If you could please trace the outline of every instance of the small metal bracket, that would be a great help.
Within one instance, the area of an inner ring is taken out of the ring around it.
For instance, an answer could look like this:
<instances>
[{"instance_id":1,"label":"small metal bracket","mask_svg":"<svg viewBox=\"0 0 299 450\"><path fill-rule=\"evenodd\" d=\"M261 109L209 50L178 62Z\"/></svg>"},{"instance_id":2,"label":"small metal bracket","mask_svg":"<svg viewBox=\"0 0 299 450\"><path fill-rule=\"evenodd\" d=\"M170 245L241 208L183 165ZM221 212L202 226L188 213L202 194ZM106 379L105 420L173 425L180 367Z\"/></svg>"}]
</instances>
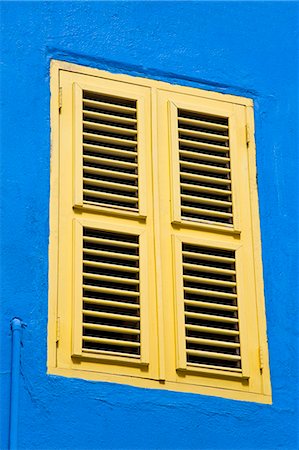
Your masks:
<instances>
[{"instance_id":1,"label":"small metal bracket","mask_svg":"<svg viewBox=\"0 0 299 450\"><path fill-rule=\"evenodd\" d=\"M58 343L60 339L60 317L57 317L56 322L56 343Z\"/></svg>"},{"instance_id":2,"label":"small metal bracket","mask_svg":"<svg viewBox=\"0 0 299 450\"><path fill-rule=\"evenodd\" d=\"M59 97L58 102L59 112L61 111L62 105L62 87L60 87L59 90Z\"/></svg>"},{"instance_id":3,"label":"small metal bracket","mask_svg":"<svg viewBox=\"0 0 299 450\"><path fill-rule=\"evenodd\" d=\"M264 362L263 351L262 347L259 347L259 356L260 366L260 370L262 373L264 366Z\"/></svg>"},{"instance_id":4,"label":"small metal bracket","mask_svg":"<svg viewBox=\"0 0 299 450\"><path fill-rule=\"evenodd\" d=\"M246 134L246 143L247 147L249 146L251 139L251 137L250 128L248 124L247 123L245 128Z\"/></svg>"}]
</instances>

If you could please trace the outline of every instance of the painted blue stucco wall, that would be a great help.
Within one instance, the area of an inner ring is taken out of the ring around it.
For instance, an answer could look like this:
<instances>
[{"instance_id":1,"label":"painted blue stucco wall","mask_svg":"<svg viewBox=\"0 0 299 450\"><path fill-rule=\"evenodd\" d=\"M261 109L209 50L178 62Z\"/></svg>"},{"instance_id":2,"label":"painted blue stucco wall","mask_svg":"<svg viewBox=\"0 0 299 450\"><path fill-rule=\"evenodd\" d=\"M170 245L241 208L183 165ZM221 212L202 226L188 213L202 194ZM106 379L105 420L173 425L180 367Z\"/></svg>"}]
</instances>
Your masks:
<instances>
[{"instance_id":1,"label":"painted blue stucco wall","mask_svg":"<svg viewBox=\"0 0 299 450\"><path fill-rule=\"evenodd\" d=\"M12 317L19 316L27 323L22 351L19 423L19 446L23 449L248 449L298 449L296 426L297 391L296 386L297 362L296 308L298 269L296 256L298 187L297 107L298 95L296 58L298 49L297 30L298 4L283 2L99 2L9 2L1 4L2 109L1 114L1 201L2 211L1 246L1 364L0 368L1 396L1 449L7 448L10 374L11 336L9 322ZM273 401L273 405L263 405L205 396L135 388L121 385L80 380L46 375L47 298L50 140L49 97L49 65L51 57L116 72L144 76L175 83L252 97L255 101L257 160L265 290Z\"/></svg>"}]
</instances>

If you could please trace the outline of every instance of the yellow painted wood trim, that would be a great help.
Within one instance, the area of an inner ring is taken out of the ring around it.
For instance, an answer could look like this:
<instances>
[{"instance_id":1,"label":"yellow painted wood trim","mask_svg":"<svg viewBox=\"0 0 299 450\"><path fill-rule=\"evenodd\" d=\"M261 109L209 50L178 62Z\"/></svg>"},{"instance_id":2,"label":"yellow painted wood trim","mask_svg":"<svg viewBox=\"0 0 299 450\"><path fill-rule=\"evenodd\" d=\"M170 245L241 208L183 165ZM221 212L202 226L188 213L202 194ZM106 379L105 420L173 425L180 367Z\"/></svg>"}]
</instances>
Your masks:
<instances>
[{"instance_id":1,"label":"yellow painted wood trim","mask_svg":"<svg viewBox=\"0 0 299 450\"><path fill-rule=\"evenodd\" d=\"M164 313L162 287L162 263L160 229L160 204L159 200L160 196L160 184L157 176L153 175L158 173L158 140L157 131L159 126L157 113L159 105L157 99L157 93L156 88L153 87L151 96L152 104L151 112L152 126L152 152L153 168L152 175L153 197L154 238L155 265L156 285L156 297L157 319L158 349L158 360L159 380L164 381L165 379L165 351L164 344L165 340L164 335L165 331L164 326Z\"/></svg>"},{"instance_id":2,"label":"yellow painted wood trim","mask_svg":"<svg viewBox=\"0 0 299 450\"><path fill-rule=\"evenodd\" d=\"M248 145L249 171L249 178L251 205L252 249L255 263L254 268L257 313L260 344L263 356L263 367L262 371L263 381L263 390L265 394L271 396L272 392L271 385L268 346L267 333L264 288L261 239L260 226L259 209L256 164L256 151L254 131L254 112L253 107L246 107L246 119L248 126L248 136L249 140Z\"/></svg>"},{"instance_id":3,"label":"yellow painted wood trim","mask_svg":"<svg viewBox=\"0 0 299 450\"><path fill-rule=\"evenodd\" d=\"M136 377L130 377L123 375L115 375L110 373L86 371L81 370L78 368L74 369L56 368L48 367L48 375L55 375L73 378L79 378L89 380L131 385L136 387L153 389L168 390L172 391L197 394L220 397L240 401L245 401L266 404L272 404L272 399L270 395L267 395L256 392L251 392L233 391L230 389L210 387L203 384L201 385L187 385L183 383L171 382L160 382L156 380L146 380Z\"/></svg>"},{"instance_id":4,"label":"yellow painted wood trim","mask_svg":"<svg viewBox=\"0 0 299 450\"><path fill-rule=\"evenodd\" d=\"M228 94L224 94L197 88L175 85L169 83L141 77L121 74L115 74L105 71L59 60L52 60L51 66L53 70L62 70L74 73L86 74L91 76L105 78L111 80L121 81L127 83L139 85L159 88L160 90L180 92L184 94L195 95L193 96L208 98L217 100L247 106L252 106L253 102L250 98Z\"/></svg>"},{"instance_id":5,"label":"yellow painted wood trim","mask_svg":"<svg viewBox=\"0 0 299 450\"><path fill-rule=\"evenodd\" d=\"M59 194L59 149L58 145L59 139L59 71L56 69L55 64L52 60L51 65L50 89L51 93L50 102L51 126L51 149L50 172L50 201L49 206L50 210L49 225L50 230L49 243L49 271L48 276L49 280L48 289L48 336L47 340L48 356L47 365L55 368L57 364L57 350L56 345L58 313L58 250Z\"/></svg>"}]
</instances>

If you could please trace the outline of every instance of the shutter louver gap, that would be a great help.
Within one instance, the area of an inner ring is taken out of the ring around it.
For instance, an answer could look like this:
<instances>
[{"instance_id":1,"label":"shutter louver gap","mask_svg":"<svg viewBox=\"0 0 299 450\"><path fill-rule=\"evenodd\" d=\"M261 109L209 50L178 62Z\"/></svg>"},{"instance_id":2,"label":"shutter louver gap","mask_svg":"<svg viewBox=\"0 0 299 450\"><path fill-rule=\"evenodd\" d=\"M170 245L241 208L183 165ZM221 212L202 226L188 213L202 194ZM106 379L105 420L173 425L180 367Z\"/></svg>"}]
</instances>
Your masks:
<instances>
[{"instance_id":1,"label":"shutter louver gap","mask_svg":"<svg viewBox=\"0 0 299 450\"><path fill-rule=\"evenodd\" d=\"M227 118L178 109L178 127L180 174L181 204L181 215L184 220L214 222L231 226L233 222L232 200L231 193L231 178L229 144L229 127Z\"/></svg>"},{"instance_id":2,"label":"shutter louver gap","mask_svg":"<svg viewBox=\"0 0 299 450\"><path fill-rule=\"evenodd\" d=\"M137 100L109 96L83 90L83 202L108 207L138 212L138 162L137 121Z\"/></svg>"},{"instance_id":3,"label":"shutter louver gap","mask_svg":"<svg viewBox=\"0 0 299 450\"><path fill-rule=\"evenodd\" d=\"M218 249L183 243L183 275L184 297L185 330L187 365L197 367L214 368L241 372L241 365L238 312L235 263L235 251Z\"/></svg>"},{"instance_id":4,"label":"shutter louver gap","mask_svg":"<svg viewBox=\"0 0 299 450\"><path fill-rule=\"evenodd\" d=\"M140 303L139 298L140 294L139 285L139 237L134 235L84 228L83 240L83 351L118 356L123 356L140 359Z\"/></svg>"}]
</instances>

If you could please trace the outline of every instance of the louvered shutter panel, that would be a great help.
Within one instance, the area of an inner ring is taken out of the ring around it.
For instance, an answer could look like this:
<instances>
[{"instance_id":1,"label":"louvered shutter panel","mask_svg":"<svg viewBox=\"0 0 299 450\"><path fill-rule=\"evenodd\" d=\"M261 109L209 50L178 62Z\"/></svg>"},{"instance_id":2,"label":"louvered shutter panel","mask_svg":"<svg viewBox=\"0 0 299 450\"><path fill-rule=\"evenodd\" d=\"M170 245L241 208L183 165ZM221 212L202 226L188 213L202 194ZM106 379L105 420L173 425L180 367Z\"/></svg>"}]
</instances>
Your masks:
<instances>
[{"instance_id":1,"label":"louvered shutter panel","mask_svg":"<svg viewBox=\"0 0 299 450\"><path fill-rule=\"evenodd\" d=\"M235 251L182 243L183 284L184 298L185 332L185 337L187 364L193 366L228 369L232 371L241 372L240 340L239 335L238 302L236 280Z\"/></svg>"},{"instance_id":2,"label":"louvered shutter panel","mask_svg":"<svg viewBox=\"0 0 299 450\"><path fill-rule=\"evenodd\" d=\"M208 115L182 109L178 109L178 132L179 152L181 219L209 222L215 222L231 226L233 217L232 210L229 140L229 133L228 118L212 115Z\"/></svg>"},{"instance_id":3,"label":"louvered shutter panel","mask_svg":"<svg viewBox=\"0 0 299 450\"><path fill-rule=\"evenodd\" d=\"M123 358L145 364L147 360L145 339L146 333L146 296L147 288L145 280L145 267L141 265L146 249L144 241L144 233L138 233L137 228L130 232L124 232L115 226L113 231L104 228L94 223L90 225L86 221L81 222L76 220L74 233L77 244L77 251L75 256L76 274L76 314L74 340L74 355L81 356L95 355L102 359L106 357L113 358L118 362Z\"/></svg>"},{"instance_id":4,"label":"louvered shutter panel","mask_svg":"<svg viewBox=\"0 0 299 450\"><path fill-rule=\"evenodd\" d=\"M136 358L140 357L140 312L139 265L139 240L138 236L92 229L85 227L83 231L83 291L82 295L83 309L83 351L122 355Z\"/></svg>"},{"instance_id":5,"label":"louvered shutter panel","mask_svg":"<svg viewBox=\"0 0 299 450\"><path fill-rule=\"evenodd\" d=\"M75 185L75 205L79 207L91 208L105 211L111 210L145 215L145 154L145 135L144 128L145 114L143 97L139 95L125 95L125 89L121 93L113 89L110 94L107 90L96 89L74 83L75 111L75 169L77 181ZM141 177L144 183L140 183Z\"/></svg>"},{"instance_id":6,"label":"louvered shutter panel","mask_svg":"<svg viewBox=\"0 0 299 450\"><path fill-rule=\"evenodd\" d=\"M109 96L104 96L97 94L83 91L83 202L99 205L103 205L115 208L124 208L138 212L138 177L137 142L137 120L136 101Z\"/></svg>"}]
</instances>

